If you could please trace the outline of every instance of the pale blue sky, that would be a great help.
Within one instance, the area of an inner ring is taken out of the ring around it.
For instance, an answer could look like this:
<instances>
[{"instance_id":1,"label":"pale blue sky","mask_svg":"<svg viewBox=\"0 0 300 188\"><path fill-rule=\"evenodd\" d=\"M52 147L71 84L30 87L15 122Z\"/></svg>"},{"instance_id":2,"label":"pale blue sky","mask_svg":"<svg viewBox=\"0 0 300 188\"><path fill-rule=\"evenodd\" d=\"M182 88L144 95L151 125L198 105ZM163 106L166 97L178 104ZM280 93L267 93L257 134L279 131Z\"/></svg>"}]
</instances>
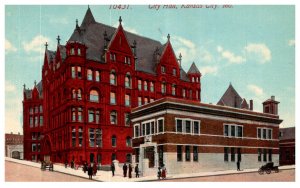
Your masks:
<instances>
[{"instance_id":1,"label":"pale blue sky","mask_svg":"<svg viewBox=\"0 0 300 188\"><path fill-rule=\"evenodd\" d=\"M229 9L217 8L185 9L178 5L176 9L164 9L154 10L146 6L129 6L129 10L110 10L108 6L102 6L90 5L96 21L109 25L117 26L119 16L122 16L124 29L165 43L167 34L171 34L171 42L177 55L181 52L183 56L182 61L183 68L187 71L193 60L202 73L202 102L216 104L231 82L240 95L248 100L254 99L254 111L262 111L262 102L273 95L280 101L279 108L279 114L283 121L282 126L295 126L295 6L235 6ZM24 82L27 87L32 87L35 80L39 81L41 77L41 70L44 48L43 43L47 40L49 44L49 49L56 50L56 36L60 35L62 44L68 40L74 30L76 17L81 23L88 6L27 6L5 6L5 53L6 125L5 132L21 131L22 125L22 91Z\"/></svg>"}]
</instances>

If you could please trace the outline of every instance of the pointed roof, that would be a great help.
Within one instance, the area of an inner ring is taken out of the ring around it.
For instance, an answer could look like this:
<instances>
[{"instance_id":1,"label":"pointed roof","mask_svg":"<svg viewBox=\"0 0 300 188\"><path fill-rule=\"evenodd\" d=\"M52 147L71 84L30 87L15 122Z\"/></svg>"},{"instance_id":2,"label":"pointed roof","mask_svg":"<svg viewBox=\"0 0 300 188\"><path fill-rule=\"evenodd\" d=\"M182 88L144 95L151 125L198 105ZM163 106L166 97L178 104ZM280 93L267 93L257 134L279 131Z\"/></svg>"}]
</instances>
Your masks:
<instances>
[{"instance_id":1,"label":"pointed roof","mask_svg":"<svg viewBox=\"0 0 300 188\"><path fill-rule=\"evenodd\" d=\"M241 98L241 97L234 88L230 82L230 84L228 88L223 95L217 104L218 105L227 106L236 108L240 108L244 107L244 109L246 104L248 103L245 104L246 100Z\"/></svg>"},{"instance_id":2,"label":"pointed roof","mask_svg":"<svg viewBox=\"0 0 300 188\"><path fill-rule=\"evenodd\" d=\"M82 22L80 27L83 29L85 29L88 25L96 23L96 22L92 13L90 9L90 8L89 6L86 12L85 16Z\"/></svg>"},{"instance_id":3,"label":"pointed roof","mask_svg":"<svg viewBox=\"0 0 300 188\"><path fill-rule=\"evenodd\" d=\"M197 67L194 62L193 62L188 72L188 74L200 74L200 72L198 68Z\"/></svg>"}]
</instances>

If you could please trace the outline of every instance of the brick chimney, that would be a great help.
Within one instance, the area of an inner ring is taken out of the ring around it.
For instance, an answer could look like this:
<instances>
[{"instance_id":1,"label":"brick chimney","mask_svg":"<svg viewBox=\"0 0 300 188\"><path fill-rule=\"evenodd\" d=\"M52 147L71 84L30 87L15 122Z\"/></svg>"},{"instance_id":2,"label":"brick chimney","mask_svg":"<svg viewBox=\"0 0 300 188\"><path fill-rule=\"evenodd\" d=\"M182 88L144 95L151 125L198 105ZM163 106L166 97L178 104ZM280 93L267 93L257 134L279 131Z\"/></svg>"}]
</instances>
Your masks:
<instances>
[{"instance_id":1,"label":"brick chimney","mask_svg":"<svg viewBox=\"0 0 300 188\"><path fill-rule=\"evenodd\" d=\"M253 111L253 100L251 98L250 103L250 110Z\"/></svg>"}]
</instances>

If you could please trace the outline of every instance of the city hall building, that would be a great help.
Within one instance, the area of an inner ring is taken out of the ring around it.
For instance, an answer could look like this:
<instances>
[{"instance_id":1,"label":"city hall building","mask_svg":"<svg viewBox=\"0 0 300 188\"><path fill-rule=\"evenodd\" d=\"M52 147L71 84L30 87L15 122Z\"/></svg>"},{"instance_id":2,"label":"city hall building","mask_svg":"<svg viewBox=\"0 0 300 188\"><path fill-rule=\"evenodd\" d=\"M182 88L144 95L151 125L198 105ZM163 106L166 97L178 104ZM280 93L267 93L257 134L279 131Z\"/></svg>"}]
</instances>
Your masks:
<instances>
[{"instance_id":1,"label":"city hall building","mask_svg":"<svg viewBox=\"0 0 300 188\"><path fill-rule=\"evenodd\" d=\"M258 168L262 165L268 162L274 162L275 165L279 165L279 125L282 121L277 114L278 110L278 103L273 96L264 102L262 108L263 113L253 111L253 101L250 99L250 106L245 99L241 98L231 84L220 100L217 105L203 103L170 97L157 100L152 103L132 109L131 118L134 130L133 141L134 154L133 158L135 162L140 164L143 175L155 174L159 166L165 165L169 174L190 173L209 171L228 170L237 168L236 162L240 160L241 169L254 168Z\"/></svg>"},{"instance_id":2,"label":"city hall building","mask_svg":"<svg viewBox=\"0 0 300 188\"><path fill-rule=\"evenodd\" d=\"M115 158L121 163L130 162L132 157L132 143L133 129L129 117L132 108L147 104L165 97L172 97L197 103L201 102L201 88L200 79L201 75L195 64L190 61L191 67L187 73L181 67L181 55L174 53L171 43L171 38L169 34L164 44L152 39L128 32L123 28L121 16L119 20L119 26L115 28L95 21L95 20L89 7L81 24L76 20L75 28L69 28L74 30L67 42L62 44L59 35L57 39L57 48L50 50L46 42L43 66L41 71L42 75L41 81L35 82L33 88L27 88L24 83L23 95L24 158L29 161L50 160L61 163L73 160L77 163L84 161L101 163L103 165L109 165Z\"/></svg>"}]
</instances>

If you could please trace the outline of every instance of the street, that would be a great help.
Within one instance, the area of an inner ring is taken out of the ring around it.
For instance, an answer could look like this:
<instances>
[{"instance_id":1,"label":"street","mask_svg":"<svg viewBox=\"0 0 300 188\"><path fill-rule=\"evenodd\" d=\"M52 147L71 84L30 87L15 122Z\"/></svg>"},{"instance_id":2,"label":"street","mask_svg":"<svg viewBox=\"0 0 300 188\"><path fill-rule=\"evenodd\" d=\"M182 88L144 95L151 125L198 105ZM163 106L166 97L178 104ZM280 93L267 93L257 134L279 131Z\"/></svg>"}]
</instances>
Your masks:
<instances>
[{"instance_id":1,"label":"street","mask_svg":"<svg viewBox=\"0 0 300 188\"><path fill-rule=\"evenodd\" d=\"M92 182L88 179L82 178L56 172L43 171L39 168L29 166L16 163L7 161L5 161L5 181L10 182Z\"/></svg>"}]
</instances>

